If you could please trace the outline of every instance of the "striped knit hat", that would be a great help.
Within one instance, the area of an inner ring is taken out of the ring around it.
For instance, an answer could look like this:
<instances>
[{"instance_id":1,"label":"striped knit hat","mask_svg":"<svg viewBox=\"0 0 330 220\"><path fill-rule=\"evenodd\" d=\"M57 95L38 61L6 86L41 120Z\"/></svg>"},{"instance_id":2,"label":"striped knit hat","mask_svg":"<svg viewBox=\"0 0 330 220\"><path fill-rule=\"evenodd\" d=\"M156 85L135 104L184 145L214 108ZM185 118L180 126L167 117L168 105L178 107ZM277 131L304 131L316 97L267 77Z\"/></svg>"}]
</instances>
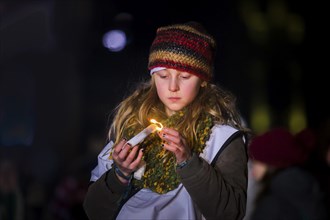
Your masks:
<instances>
[{"instance_id":1,"label":"striped knit hat","mask_svg":"<svg viewBox=\"0 0 330 220\"><path fill-rule=\"evenodd\" d=\"M200 23L194 22L189 22L182 24L177 24L158 28L157 31L156 36L151 46L150 51L148 67L151 74L159 69L170 68L176 69L176 70L188 72L197 76L206 81L210 81L212 77L216 46L215 39L207 33Z\"/></svg>"}]
</instances>

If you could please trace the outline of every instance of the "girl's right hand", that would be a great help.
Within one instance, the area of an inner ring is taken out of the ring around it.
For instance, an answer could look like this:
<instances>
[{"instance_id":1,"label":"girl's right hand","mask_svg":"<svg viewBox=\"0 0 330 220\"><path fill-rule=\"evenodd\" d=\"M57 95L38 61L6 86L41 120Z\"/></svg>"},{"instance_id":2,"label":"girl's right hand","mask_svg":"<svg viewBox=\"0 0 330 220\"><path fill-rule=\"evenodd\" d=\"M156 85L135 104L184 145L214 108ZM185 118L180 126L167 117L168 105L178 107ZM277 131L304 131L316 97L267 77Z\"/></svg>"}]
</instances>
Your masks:
<instances>
[{"instance_id":1,"label":"girl's right hand","mask_svg":"<svg viewBox=\"0 0 330 220\"><path fill-rule=\"evenodd\" d=\"M135 171L139 168L139 165L142 159L143 154L143 150L141 148L139 151L139 147L137 145L132 147L129 145L125 139L123 139L116 145L112 154L112 157L114 162L120 171L126 176L130 176ZM116 173L117 176L120 181L124 183L127 183L128 181Z\"/></svg>"}]
</instances>

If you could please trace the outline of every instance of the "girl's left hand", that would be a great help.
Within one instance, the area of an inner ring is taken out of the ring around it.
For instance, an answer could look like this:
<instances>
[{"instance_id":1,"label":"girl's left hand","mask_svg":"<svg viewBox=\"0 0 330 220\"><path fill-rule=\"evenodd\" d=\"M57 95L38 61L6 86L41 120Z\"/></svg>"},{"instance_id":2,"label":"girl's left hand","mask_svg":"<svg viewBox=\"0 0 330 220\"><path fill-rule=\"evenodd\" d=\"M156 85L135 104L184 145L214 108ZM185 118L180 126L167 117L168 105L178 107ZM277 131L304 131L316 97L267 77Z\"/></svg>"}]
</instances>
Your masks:
<instances>
[{"instance_id":1,"label":"girl's left hand","mask_svg":"<svg viewBox=\"0 0 330 220\"><path fill-rule=\"evenodd\" d=\"M189 146L187 146L185 139L181 136L179 132L173 129L169 128L163 128L158 134L161 139L164 140L164 147L167 151L168 150L175 154L177 164L178 164L186 160L189 160L191 156L191 150Z\"/></svg>"}]
</instances>

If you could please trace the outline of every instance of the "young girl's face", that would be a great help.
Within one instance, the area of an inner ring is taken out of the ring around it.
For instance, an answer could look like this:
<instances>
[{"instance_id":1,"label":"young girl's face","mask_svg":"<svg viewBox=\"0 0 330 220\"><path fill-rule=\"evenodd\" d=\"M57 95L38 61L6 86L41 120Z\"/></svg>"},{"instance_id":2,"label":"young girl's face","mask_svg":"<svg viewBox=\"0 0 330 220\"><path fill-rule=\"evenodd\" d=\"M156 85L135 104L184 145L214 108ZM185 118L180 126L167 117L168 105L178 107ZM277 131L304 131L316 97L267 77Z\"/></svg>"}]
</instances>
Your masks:
<instances>
[{"instance_id":1,"label":"young girl's face","mask_svg":"<svg viewBox=\"0 0 330 220\"><path fill-rule=\"evenodd\" d=\"M160 99L165 106L165 109L168 116L172 115L173 113L182 109L193 101L197 95L201 86L202 80L198 77L189 73L175 70L176 69L164 69L154 73L155 84L157 89L157 93Z\"/></svg>"}]
</instances>

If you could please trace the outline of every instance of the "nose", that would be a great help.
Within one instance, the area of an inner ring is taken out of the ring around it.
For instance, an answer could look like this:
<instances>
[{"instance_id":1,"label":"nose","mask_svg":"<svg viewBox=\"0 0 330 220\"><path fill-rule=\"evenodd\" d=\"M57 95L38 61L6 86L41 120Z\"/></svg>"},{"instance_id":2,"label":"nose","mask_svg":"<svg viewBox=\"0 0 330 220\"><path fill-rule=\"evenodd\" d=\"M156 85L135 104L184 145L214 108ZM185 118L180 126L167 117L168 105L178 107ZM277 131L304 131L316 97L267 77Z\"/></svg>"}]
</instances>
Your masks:
<instances>
[{"instance_id":1,"label":"nose","mask_svg":"<svg viewBox=\"0 0 330 220\"><path fill-rule=\"evenodd\" d=\"M174 92L178 91L179 89L179 84L177 83L179 83L177 78L175 77L171 77L169 84L169 91Z\"/></svg>"}]
</instances>

